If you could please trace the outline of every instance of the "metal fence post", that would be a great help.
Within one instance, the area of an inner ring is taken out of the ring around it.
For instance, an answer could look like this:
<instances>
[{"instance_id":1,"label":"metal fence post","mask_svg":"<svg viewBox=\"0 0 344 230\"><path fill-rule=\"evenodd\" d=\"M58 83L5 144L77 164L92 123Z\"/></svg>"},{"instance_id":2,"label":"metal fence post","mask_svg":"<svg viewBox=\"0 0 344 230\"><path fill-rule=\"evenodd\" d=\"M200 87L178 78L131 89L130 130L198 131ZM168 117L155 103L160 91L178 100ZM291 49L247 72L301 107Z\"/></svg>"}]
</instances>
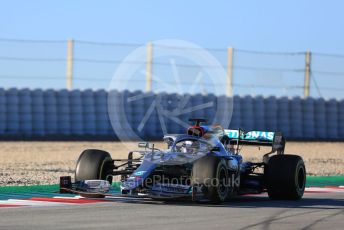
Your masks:
<instances>
[{"instance_id":1,"label":"metal fence post","mask_svg":"<svg viewBox=\"0 0 344 230\"><path fill-rule=\"evenodd\" d=\"M73 39L69 39L67 42L67 57L66 62L67 60L66 67L66 86L68 90L71 90L73 86L73 62L74 56L73 58L74 52L74 41Z\"/></svg>"},{"instance_id":2,"label":"metal fence post","mask_svg":"<svg viewBox=\"0 0 344 230\"><path fill-rule=\"evenodd\" d=\"M147 45L147 52L146 69L146 92L151 92L152 90L152 74L153 56L153 45L150 41Z\"/></svg>"},{"instance_id":3,"label":"metal fence post","mask_svg":"<svg viewBox=\"0 0 344 230\"><path fill-rule=\"evenodd\" d=\"M228 50L228 56L227 73L227 92L226 94L228 97L232 96L233 84L233 59L234 49L231 47L229 47Z\"/></svg>"},{"instance_id":4,"label":"metal fence post","mask_svg":"<svg viewBox=\"0 0 344 230\"><path fill-rule=\"evenodd\" d=\"M311 62L311 53L308 49L305 54L305 67L304 84L304 96L305 98L309 97L310 93L310 84Z\"/></svg>"}]
</instances>

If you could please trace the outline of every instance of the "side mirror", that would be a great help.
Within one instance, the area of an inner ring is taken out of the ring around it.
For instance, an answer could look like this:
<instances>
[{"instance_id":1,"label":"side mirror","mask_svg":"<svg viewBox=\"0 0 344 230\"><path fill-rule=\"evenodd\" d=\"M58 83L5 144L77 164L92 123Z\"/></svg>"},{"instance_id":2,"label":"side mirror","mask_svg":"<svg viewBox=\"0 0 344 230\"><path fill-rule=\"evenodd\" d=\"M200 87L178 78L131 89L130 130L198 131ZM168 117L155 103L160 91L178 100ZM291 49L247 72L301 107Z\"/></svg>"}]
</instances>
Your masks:
<instances>
[{"instance_id":1,"label":"side mirror","mask_svg":"<svg viewBox=\"0 0 344 230\"><path fill-rule=\"evenodd\" d=\"M139 142L138 145L139 148L149 148L149 143L147 142Z\"/></svg>"},{"instance_id":2,"label":"side mirror","mask_svg":"<svg viewBox=\"0 0 344 230\"><path fill-rule=\"evenodd\" d=\"M173 144L174 141L173 138L167 137L168 138L164 138L164 141L168 146L169 149Z\"/></svg>"}]
</instances>

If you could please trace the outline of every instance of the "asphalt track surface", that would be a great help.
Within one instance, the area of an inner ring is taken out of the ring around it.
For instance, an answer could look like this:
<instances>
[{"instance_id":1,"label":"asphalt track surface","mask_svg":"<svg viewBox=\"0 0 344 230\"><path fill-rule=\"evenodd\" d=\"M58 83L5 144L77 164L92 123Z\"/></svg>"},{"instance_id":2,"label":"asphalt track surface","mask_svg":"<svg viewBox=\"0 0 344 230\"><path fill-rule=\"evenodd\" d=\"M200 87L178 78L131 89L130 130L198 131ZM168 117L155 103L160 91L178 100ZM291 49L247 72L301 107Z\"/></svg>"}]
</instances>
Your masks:
<instances>
[{"instance_id":1,"label":"asphalt track surface","mask_svg":"<svg viewBox=\"0 0 344 230\"><path fill-rule=\"evenodd\" d=\"M240 197L221 205L199 204L188 202L159 202L150 200L119 198L111 202L103 202L91 204L45 207L27 207L5 208L0 209L0 229L85 229L193 229L316 229L344 229L344 193L307 193L301 201L271 201L265 195Z\"/></svg>"}]
</instances>

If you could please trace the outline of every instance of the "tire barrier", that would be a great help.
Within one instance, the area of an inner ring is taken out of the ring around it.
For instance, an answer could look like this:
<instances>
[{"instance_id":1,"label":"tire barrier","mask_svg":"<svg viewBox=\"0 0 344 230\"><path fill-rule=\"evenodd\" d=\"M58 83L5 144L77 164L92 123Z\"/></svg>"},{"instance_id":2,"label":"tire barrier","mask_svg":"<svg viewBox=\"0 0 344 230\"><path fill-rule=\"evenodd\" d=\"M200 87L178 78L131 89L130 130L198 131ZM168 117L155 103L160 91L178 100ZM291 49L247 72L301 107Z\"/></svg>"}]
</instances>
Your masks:
<instances>
[{"instance_id":1,"label":"tire barrier","mask_svg":"<svg viewBox=\"0 0 344 230\"><path fill-rule=\"evenodd\" d=\"M314 103L315 103L313 98L308 98L302 101L302 117L303 127L302 125L303 133L303 138L307 139L311 139L315 137L315 129L314 110Z\"/></svg>"},{"instance_id":2,"label":"tire barrier","mask_svg":"<svg viewBox=\"0 0 344 230\"><path fill-rule=\"evenodd\" d=\"M6 110L5 115L6 113L6 129L4 135L8 134L11 135L18 135L18 136L22 135L22 134L19 129L20 125L19 108L18 90L13 88L11 88L5 92Z\"/></svg>"},{"instance_id":3,"label":"tire barrier","mask_svg":"<svg viewBox=\"0 0 344 230\"><path fill-rule=\"evenodd\" d=\"M57 91L56 98L57 115L58 125L58 130L56 134L65 135L71 135L71 121L70 116L71 118L70 105L70 92L66 90L59 90L61 91Z\"/></svg>"},{"instance_id":4,"label":"tire barrier","mask_svg":"<svg viewBox=\"0 0 344 230\"><path fill-rule=\"evenodd\" d=\"M43 92L44 98L43 104L44 108L44 115L45 121L44 119L45 134L50 135L54 135L59 134L58 129L59 120L58 119L57 95L57 93L53 90L49 89Z\"/></svg>"},{"instance_id":5,"label":"tire barrier","mask_svg":"<svg viewBox=\"0 0 344 230\"><path fill-rule=\"evenodd\" d=\"M314 137L319 139L323 139L327 138L327 127L326 120L327 122L326 115L326 111L325 100L321 98L315 100L314 108L314 112L315 130L315 135Z\"/></svg>"},{"instance_id":6,"label":"tire barrier","mask_svg":"<svg viewBox=\"0 0 344 230\"><path fill-rule=\"evenodd\" d=\"M268 130L278 130L278 125L277 125L280 121L278 118L277 100L276 97L272 96L268 97L269 98L264 99L265 109L265 123L266 127L264 127Z\"/></svg>"},{"instance_id":7,"label":"tire barrier","mask_svg":"<svg viewBox=\"0 0 344 230\"><path fill-rule=\"evenodd\" d=\"M328 138L332 139L336 139L338 136L338 114L337 101L333 99L326 101L326 109L325 107L326 112L327 136Z\"/></svg>"},{"instance_id":8,"label":"tire barrier","mask_svg":"<svg viewBox=\"0 0 344 230\"><path fill-rule=\"evenodd\" d=\"M245 131L252 130L254 130L255 119L255 115L253 103L253 98L250 96L246 96L239 99L241 104L240 107L241 114L242 126L243 127ZM234 109L235 111L235 108Z\"/></svg>"},{"instance_id":9,"label":"tire barrier","mask_svg":"<svg viewBox=\"0 0 344 230\"><path fill-rule=\"evenodd\" d=\"M69 91L65 90L17 89L13 88L7 89L0 88L0 139L7 139L82 139L87 137L105 139L117 139L109 118L108 109L112 110L112 116L117 116L114 122L127 133L128 139L132 138L132 132L144 139L161 139L164 132L171 133L183 133L190 117L196 117L212 119L217 111L227 107L217 104L217 97L213 94L206 95L198 94L193 95L187 94L183 95L162 93L156 95L144 93L140 91L115 91L108 92L104 90L75 90ZM221 96L221 103L233 104L233 113L229 128L242 128L246 130L262 130L281 131L288 139L309 140L344 140L344 100L329 99L331 100L309 98L303 99L299 97L289 98L285 97L277 98L273 96L268 97L236 96L232 99ZM117 98L108 108L108 96ZM123 110L124 114L117 112Z\"/></svg>"},{"instance_id":10,"label":"tire barrier","mask_svg":"<svg viewBox=\"0 0 344 230\"><path fill-rule=\"evenodd\" d=\"M302 102L300 97L295 97L290 100L290 136L294 137L295 138L299 138L303 137L303 128L302 109Z\"/></svg>"},{"instance_id":11,"label":"tire barrier","mask_svg":"<svg viewBox=\"0 0 344 230\"><path fill-rule=\"evenodd\" d=\"M87 113L83 113L83 107L81 93L79 90L72 90L69 95L70 104L69 102L70 110L69 108L70 114L70 122L71 134L74 135L82 135L87 133L84 130L83 123L83 119Z\"/></svg>"},{"instance_id":12,"label":"tire barrier","mask_svg":"<svg viewBox=\"0 0 344 230\"><path fill-rule=\"evenodd\" d=\"M6 134L6 110L6 99L5 90L0 88L0 135L2 135Z\"/></svg>"},{"instance_id":13,"label":"tire barrier","mask_svg":"<svg viewBox=\"0 0 344 230\"><path fill-rule=\"evenodd\" d=\"M107 92L104 90L99 90L94 92L94 97L95 127L95 134L97 135L104 136L108 135L108 131L110 128L110 124L108 115L107 110L108 112L107 103ZM86 119L83 121L88 122Z\"/></svg>"},{"instance_id":14,"label":"tire barrier","mask_svg":"<svg viewBox=\"0 0 344 230\"><path fill-rule=\"evenodd\" d=\"M344 100L342 100L338 102L338 137L339 139L343 139L344 137Z\"/></svg>"},{"instance_id":15,"label":"tire barrier","mask_svg":"<svg viewBox=\"0 0 344 230\"><path fill-rule=\"evenodd\" d=\"M82 100L81 105L82 109L82 113L81 114L83 117L82 122L83 120L83 126L84 134L89 135L96 135L96 121L95 102L95 98L92 90L86 90L84 91L83 91L81 96Z\"/></svg>"},{"instance_id":16,"label":"tire barrier","mask_svg":"<svg viewBox=\"0 0 344 230\"><path fill-rule=\"evenodd\" d=\"M18 91L18 101L19 121L19 131L22 135L27 136L31 136L32 132L32 112L31 108L32 106L32 102L31 93L29 89L23 89Z\"/></svg>"},{"instance_id":17,"label":"tire barrier","mask_svg":"<svg viewBox=\"0 0 344 230\"><path fill-rule=\"evenodd\" d=\"M233 111L231 120L230 124L230 128L231 127L235 129L236 129L240 127L244 127L241 124L241 108L240 97L238 96L234 96L233 99Z\"/></svg>"},{"instance_id":18,"label":"tire barrier","mask_svg":"<svg viewBox=\"0 0 344 230\"><path fill-rule=\"evenodd\" d=\"M257 130L264 130L266 127L265 122L265 106L264 99L262 96L258 96L254 98L253 109L255 116L255 124L254 129Z\"/></svg>"},{"instance_id":19,"label":"tire barrier","mask_svg":"<svg viewBox=\"0 0 344 230\"><path fill-rule=\"evenodd\" d=\"M32 109L31 107L32 113L32 131L33 135L44 135L45 133L45 119L44 100L44 95L42 90L38 89L37 90L33 90L31 94L31 101Z\"/></svg>"},{"instance_id":20,"label":"tire barrier","mask_svg":"<svg viewBox=\"0 0 344 230\"><path fill-rule=\"evenodd\" d=\"M290 137L290 113L291 113L289 104L290 100L286 97L282 97L277 100L277 122L278 120L277 127L278 127L277 130L279 130L283 132L283 133L286 137Z\"/></svg>"}]
</instances>

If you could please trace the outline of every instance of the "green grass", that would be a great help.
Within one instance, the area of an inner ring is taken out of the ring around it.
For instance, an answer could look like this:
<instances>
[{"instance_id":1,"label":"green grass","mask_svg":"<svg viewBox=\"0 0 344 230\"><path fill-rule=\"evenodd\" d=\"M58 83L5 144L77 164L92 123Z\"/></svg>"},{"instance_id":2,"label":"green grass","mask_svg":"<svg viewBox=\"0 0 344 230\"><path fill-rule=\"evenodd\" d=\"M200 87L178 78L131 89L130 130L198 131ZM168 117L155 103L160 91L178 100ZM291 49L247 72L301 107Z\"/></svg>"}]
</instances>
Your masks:
<instances>
[{"instance_id":1,"label":"green grass","mask_svg":"<svg viewBox=\"0 0 344 230\"><path fill-rule=\"evenodd\" d=\"M57 184L53 185L41 185L19 186L4 186L0 187L0 193L54 193L59 191L59 186L60 185ZM306 186L309 187L313 187L334 186L338 186L343 185L344 187L344 175L340 176L308 176L306 182ZM112 191L119 191L120 187L120 183L115 181L112 185Z\"/></svg>"},{"instance_id":2,"label":"green grass","mask_svg":"<svg viewBox=\"0 0 344 230\"><path fill-rule=\"evenodd\" d=\"M344 175L340 175L342 176L308 176L306 180L306 186L309 187L314 187L333 186L344 186Z\"/></svg>"},{"instance_id":3,"label":"green grass","mask_svg":"<svg viewBox=\"0 0 344 230\"><path fill-rule=\"evenodd\" d=\"M21 186L6 186L0 187L0 193L12 193L10 192L16 193L37 192L37 193L42 192L47 193L45 192L49 192L51 193L59 191L59 185L57 184L55 185L39 185Z\"/></svg>"}]
</instances>

